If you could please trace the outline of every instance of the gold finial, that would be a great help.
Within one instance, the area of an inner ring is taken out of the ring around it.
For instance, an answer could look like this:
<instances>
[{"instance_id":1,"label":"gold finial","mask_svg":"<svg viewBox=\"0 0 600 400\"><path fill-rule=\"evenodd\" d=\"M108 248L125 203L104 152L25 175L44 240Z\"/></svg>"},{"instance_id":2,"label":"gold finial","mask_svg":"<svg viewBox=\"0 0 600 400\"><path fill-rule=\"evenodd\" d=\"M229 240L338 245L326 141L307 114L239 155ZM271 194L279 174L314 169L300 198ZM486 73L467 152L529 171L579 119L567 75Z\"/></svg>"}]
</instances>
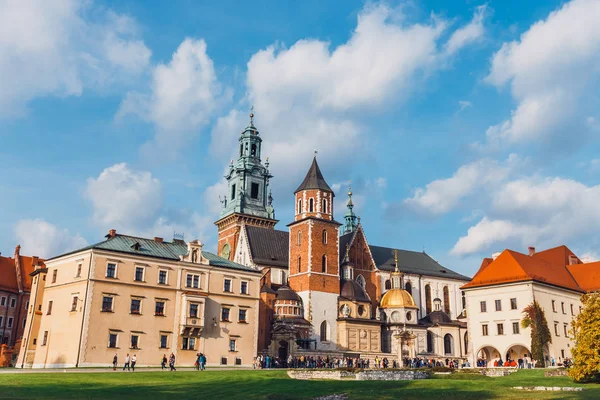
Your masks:
<instances>
[{"instance_id":1,"label":"gold finial","mask_svg":"<svg viewBox=\"0 0 600 400\"><path fill-rule=\"evenodd\" d=\"M348 186L348 195L351 196L352 196L351 183L351 181L349 181Z\"/></svg>"},{"instance_id":2,"label":"gold finial","mask_svg":"<svg viewBox=\"0 0 600 400\"><path fill-rule=\"evenodd\" d=\"M398 265L398 250L394 250L395 267L395 272L399 272Z\"/></svg>"},{"instance_id":3,"label":"gold finial","mask_svg":"<svg viewBox=\"0 0 600 400\"><path fill-rule=\"evenodd\" d=\"M252 105L251 107L249 117L250 115L250 120L251 124L253 124L254 110L254 106Z\"/></svg>"}]
</instances>

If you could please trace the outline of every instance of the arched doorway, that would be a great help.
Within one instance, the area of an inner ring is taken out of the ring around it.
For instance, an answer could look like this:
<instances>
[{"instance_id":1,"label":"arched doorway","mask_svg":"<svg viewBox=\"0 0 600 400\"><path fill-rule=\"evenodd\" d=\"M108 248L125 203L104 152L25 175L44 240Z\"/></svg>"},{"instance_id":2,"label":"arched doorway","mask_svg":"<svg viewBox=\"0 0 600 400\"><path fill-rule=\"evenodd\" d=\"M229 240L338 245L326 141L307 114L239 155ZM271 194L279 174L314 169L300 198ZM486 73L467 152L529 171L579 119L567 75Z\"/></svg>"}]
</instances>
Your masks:
<instances>
[{"instance_id":1,"label":"arched doorway","mask_svg":"<svg viewBox=\"0 0 600 400\"><path fill-rule=\"evenodd\" d=\"M491 346L485 346L476 352L476 361L478 362L477 366L489 366L493 366L493 362L500 359L500 353L495 347ZM481 360L483 363L482 365L478 364Z\"/></svg>"},{"instance_id":2,"label":"arched doorway","mask_svg":"<svg viewBox=\"0 0 600 400\"><path fill-rule=\"evenodd\" d=\"M286 341L280 341L279 343L278 356L281 361L286 362L288 355L288 342Z\"/></svg>"},{"instance_id":3,"label":"arched doorway","mask_svg":"<svg viewBox=\"0 0 600 400\"><path fill-rule=\"evenodd\" d=\"M444 337L444 354L447 355L453 355L454 353L454 340L452 335L447 333Z\"/></svg>"},{"instance_id":4,"label":"arched doorway","mask_svg":"<svg viewBox=\"0 0 600 400\"><path fill-rule=\"evenodd\" d=\"M526 357L530 358L531 354L530 355L530 351L526 346L518 344L514 344L516 345L509 346L506 351L505 354L506 359L504 360L508 360L508 359L517 361L519 359L523 359Z\"/></svg>"}]
</instances>

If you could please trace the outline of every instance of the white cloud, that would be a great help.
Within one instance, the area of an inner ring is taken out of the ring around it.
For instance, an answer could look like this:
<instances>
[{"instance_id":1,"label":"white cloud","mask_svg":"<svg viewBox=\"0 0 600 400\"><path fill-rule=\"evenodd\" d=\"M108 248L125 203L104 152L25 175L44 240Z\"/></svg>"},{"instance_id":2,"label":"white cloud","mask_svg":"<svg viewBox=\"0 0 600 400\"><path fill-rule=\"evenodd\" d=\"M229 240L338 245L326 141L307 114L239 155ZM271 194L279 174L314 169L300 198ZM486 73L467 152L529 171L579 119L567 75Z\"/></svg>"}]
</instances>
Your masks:
<instances>
[{"instance_id":1,"label":"white cloud","mask_svg":"<svg viewBox=\"0 0 600 400\"><path fill-rule=\"evenodd\" d=\"M573 142L573 132L581 137L590 129L586 125L588 113L597 109L598 103L595 97L598 87L600 56L600 26L597 22L600 17L600 2L593 0L573 0L552 13L544 20L536 22L516 41L505 43L493 57L491 69L486 81L498 87L509 84L512 96L518 103L510 118L499 124L489 127L486 133L490 144L513 143L521 141L532 141L542 138L546 144L557 138L566 138Z\"/></svg>"},{"instance_id":2,"label":"white cloud","mask_svg":"<svg viewBox=\"0 0 600 400\"><path fill-rule=\"evenodd\" d=\"M549 178L543 179L535 177L508 182L498 187L491 195L494 200L487 211L487 215L468 230L467 234L459 239L452 250L454 255L463 255L485 251L502 246L518 246L525 249L528 245L536 245L540 247L551 247L571 241L590 243L594 241L593 235L600 223L600 211L597 206L600 202L600 185L588 186L574 180L559 178Z\"/></svg>"},{"instance_id":3,"label":"white cloud","mask_svg":"<svg viewBox=\"0 0 600 400\"><path fill-rule=\"evenodd\" d=\"M25 219L18 221L14 229L15 236L22 247L22 254L32 255L36 255L43 258L48 258L56 256L66 252L78 249L87 245L86 240L78 234L73 235L66 229L61 229L54 225L42 219Z\"/></svg>"},{"instance_id":4,"label":"white cloud","mask_svg":"<svg viewBox=\"0 0 600 400\"><path fill-rule=\"evenodd\" d=\"M488 159L482 159L462 166L449 178L435 180L429 183L423 188L416 189L413 197L404 200L403 205L414 211L436 215L444 214L457 207L467 197L473 195L476 191L481 192L500 183L506 179L515 168L521 162L516 155L511 155L504 164Z\"/></svg>"},{"instance_id":5,"label":"white cloud","mask_svg":"<svg viewBox=\"0 0 600 400\"><path fill-rule=\"evenodd\" d=\"M484 35L484 28L483 23L486 11L487 11L487 5L478 6L470 23L456 30L445 45L445 50L447 54L451 55L467 45L482 39Z\"/></svg>"},{"instance_id":6,"label":"white cloud","mask_svg":"<svg viewBox=\"0 0 600 400\"><path fill-rule=\"evenodd\" d=\"M205 41L186 38L179 46L168 64L160 64L154 67L149 93L129 92L121 104L117 117L122 117L128 114L134 114L155 125L155 136L148 151L158 151L162 154L169 153L174 156L188 140L190 136L196 135L199 129L206 125L218 110L231 96L230 90L223 89L217 78L213 62L208 55Z\"/></svg>"},{"instance_id":7,"label":"white cloud","mask_svg":"<svg viewBox=\"0 0 600 400\"><path fill-rule=\"evenodd\" d=\"M463 100L461 100L457 103L459 103L459 110L456 112L459 113L466 109L467 108L472 107L472 103L469 101Z\"/></svg>"},{"instance_id":8,"label":"white cloud","mask_svg":"<svg viewBox=\"0 0 600 400\"><path fill-rule=\"evenodd\" d=\"M125 81L145 68L151 55L150 51L138 37L135 21L130 18L93 5L91 1L66 0L57 2L25 0L0 2L0 74L3 78L0 93L0 116L23 115L30 100L44 96L80 96L87 88L98 88Z\"/></svg>"}]
</instances>

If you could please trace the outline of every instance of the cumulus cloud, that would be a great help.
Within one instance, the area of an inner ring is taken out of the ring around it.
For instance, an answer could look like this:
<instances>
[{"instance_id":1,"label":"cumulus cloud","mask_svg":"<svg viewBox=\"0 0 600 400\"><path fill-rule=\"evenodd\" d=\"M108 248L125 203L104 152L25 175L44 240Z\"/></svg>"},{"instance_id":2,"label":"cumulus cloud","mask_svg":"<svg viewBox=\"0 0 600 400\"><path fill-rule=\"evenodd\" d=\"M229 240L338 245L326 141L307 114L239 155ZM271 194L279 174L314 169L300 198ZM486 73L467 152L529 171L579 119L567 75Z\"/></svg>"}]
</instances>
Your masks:
<instances>
[{"instance_id":1,"label":"cumulus cloud","mask_svg":"<svg viewBox=\"0 0 600 400\"><path fill-rule=\"evenodd\" d=\"M159 151L163 154L175 155L188 140L190 136L197 135L199 130L207 124L221 105L231 97L231 92L223 88L217 77L212 59L208 56L206 42L201 39L186 38L175 51L169 63L156 65L153 69L149 92L129 92L121 104L116 117L121 118L129 114L134 114L153 124L155 128L154 140L148 144L147 152Z\"/></svg>"},{"instance_id":2,"label":"cumulus cloud","mask_svg":"<svg viewBox=\"0 0 600 400\"><path fill-rule=\"evenodd\" d=\"M600 26L597 22L600 17L600 2L593 0L573 0L550 14L546 19L536 22L517 40L503 44L500 50L493 56L491 70L486 81L500 88L509 84L511 93L517 104L510 117L501 123L489 127L486 133L489 144L494 146L541 139L543 143L552 143L557 141L574 143L573 136L574 132L581 139L591 128L586 124L587 118L599 106L596 97L600 72Z\"/></svg>"},{"instance_id":3,"label":"cumulus cloud","mask_svg":"<svg viewBox=\"0 0 600 400\"><path fill-rule=\"evenodd\" d=\"M484 19L487 9L487 5L478 6L470 23L460 28L453 32L450 38L445 45L445 50L448 55L451 55L467 45L482 39L484 35Z\"/></svg>"},{"instance_id":4,"label":"cumulus cloud","mask_svg":"<svg viewBox=\"0 0 600 400\"><path fill-rule=\"evenodd\" d=\"M72 234L66 229L62 229L42 219L24 219L17 222L14 229L14 233L18 242L22 247L22 254L32 255L36 255L43 258L49 258L83 247L87 245L87 241L78 234Z\"/></svg>"},{"instance_id":5,"label":"cumulus cloud","mask_svg":"<svg viewBox=\"0 0 600 400\"><path fill-rule=\"evenodd\" d=\"M3 78L0 93L0 116L22 115L26 110L27 104L34 98L45 96L79 96L88 88L103 88L116 83L121 83L144 70L152 54L139 37L135 21L130 18L96 6L90 1L63 0L58 2L25 0L0 2L0 74Z\"/></svg>"}]
</instances>

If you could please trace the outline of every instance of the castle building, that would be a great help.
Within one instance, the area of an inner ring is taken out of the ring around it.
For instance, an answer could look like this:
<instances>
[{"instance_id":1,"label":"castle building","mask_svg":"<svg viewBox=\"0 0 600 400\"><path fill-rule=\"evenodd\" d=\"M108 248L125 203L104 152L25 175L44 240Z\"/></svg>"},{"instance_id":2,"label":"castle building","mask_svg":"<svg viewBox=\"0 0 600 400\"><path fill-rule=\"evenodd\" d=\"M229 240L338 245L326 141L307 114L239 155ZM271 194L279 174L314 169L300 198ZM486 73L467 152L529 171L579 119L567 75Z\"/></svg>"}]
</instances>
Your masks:
<instances>
[{"instance_id":1,"label":"castle building","mask_svg":"<svg viewBox=\"0 0 600 400\"><path fill-rule=\"evenodd\" d=\"M205 251L199 241L184 242L178 239L169 242L157 237L152 239L123 235L111 230L105 240L90 246L46 260L46 268L37 267L31 274L33 296L27 310L27 318L17 366L41 368L109 366L116 354L121 365L127 354L136 355L139 366L159 365L163 355L175 354L177 365L193 366L199 351L206 355L208 365L232 365L251 366L256 353L259 310L260 272Z\"/></svg>"},{"instance_id":2,"label":"castle building","mask_svg":"<svg viewBox=\"0 0 600 400\"><path fill-rule=\"evenodd\" d=\"M474 364L478 360L484 360L489 363L499 360L531 358L531 347L530 328L524 328L520 325L524 308L536 301L544 311L553 341L544 348L545 361L548 366L552 359L562 364L565 358L571 358L571 349L574 343L571 323L581 310L580 298L585 293L600 290L600 262L584 263L565 245L537 252L534 247L530 247L527 254L507 249L483 260L480 268L471 281L461 288L466 294L467 319L473 350L470 355Z\"/></svg>"}]
</instances>

